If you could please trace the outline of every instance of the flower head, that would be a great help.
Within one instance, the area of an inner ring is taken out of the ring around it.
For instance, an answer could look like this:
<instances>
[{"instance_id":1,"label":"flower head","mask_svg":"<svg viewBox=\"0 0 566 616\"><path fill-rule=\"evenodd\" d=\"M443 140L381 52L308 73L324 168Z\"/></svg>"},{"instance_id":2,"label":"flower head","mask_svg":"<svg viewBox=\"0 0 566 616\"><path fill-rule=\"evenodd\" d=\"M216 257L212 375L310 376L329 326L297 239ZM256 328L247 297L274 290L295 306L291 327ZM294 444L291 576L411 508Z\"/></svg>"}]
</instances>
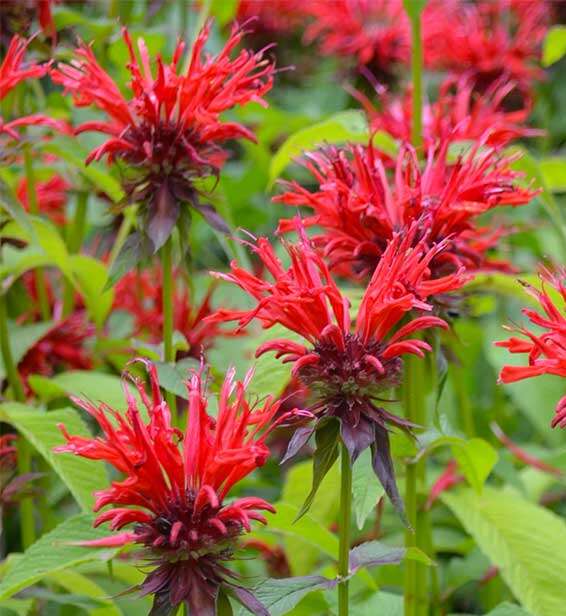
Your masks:
<instances>
[{"instance_id":1,"label":"flower head","mask_svg":"<svg viewBox=\"0 0 566 616\"><path fill-rule=\"evenodd\" d=\"M114 308L127 311L134 317L134 335L144 334L149 335L152 342L159 342L163 336L162 277L162 270L159 264L140 272L136 271L129 272L117 283L115 291ZM197 359L212 346L217 337L233 335L233 333L222 329L218 323L210 323L204 320L213 312L211 303L215 285L211 285L201 302L196 305L192 302L187 287L183 285L180 271L175 277L175 286L173 302L175 306L173 328L184 335L189 345L188 354Z\"/></svg>"},{"instance_id":2,"label":"flower head","mask_svg":"<svg viewBox=\"0 0 566 616\"><path fill-rule=\"evenodd\" d=\"M200 32L191 52L187 70L180 69L186 44L180 40L168 65L157 55L156 68L152 71L149 52L143 38L137 41L139 60L128 31L123 28L123 34L130 56L129 62L131 99L125 98L117 85L99 64L90 47L83 44L76 52L76 59L70 64L60 64L52 74L53 79L73 95L74 102L78 107L95 106L106 114L108 120L87 122L77 127L76 132L95 131L109 135L109 139L89 154L86 163L106 157L110 163L120 161L126 164L130 177L125 184L128 200L143 204L144 228L156 250L165 242L180 214L179 203L188 204L203 214L210 224L223 231L228 229L211 205L200 203L195 179L217 174L227 155L221 144L232 139L255 140L254 134L240 123L221 121L220 114L236 106L253 101L264 104L263 97L271 88L275 68L264 56L264 51L254 52L242 50L232 60L231 55L245 34L243 30L235 27L223 49L215 56L205 55L203 50L210 33L210 20Z\"/></svg>"},{"instance_id":3,"label":"flower head","mask_svg":"<svg viewBox=\"0 0 566 616\"><path fill-rule=\"evenodd\" d=\"M37 374L44 376L52 376L57 368L74 369L82 370L92 368L92 360L90 354L84 346L85 341L94 333L94 326L88 322L85 311L78 311L52 325L45 333L26 353L18 365L18 370L27 389L29 390L28 379L30 375Z\"/></svg>"},{"instance_id":4,"label":"flower head","mask_svg":"<svg viewBox=\"0 0 566 616\"><path fill-rule=\"evenodd\" d=\"M409 337L417 332L434 327L448 327L443 320L430 314L431 306L425 302L429 296L458 288L463 282L461 270L440 278L431 279L430 263L447 246L443 242L430 248L424 240L415 242L416 224L405 236L395 235L384 252L364 294L352 326L348 299L341 293L324 261L311 245L299 224L300 244L285 244L291 263L287 269L281 264L268 240L260 239L254 249L275 281L262 280L233 263L231 273L215 275L239 286L257 301L256 307L248 311L220 311L212 318L238 321L241 328L256 318L267 328L279 324L304 339L304 343L287 339L267 341L256 350L256 357L270 351L293 365L292 372L310 391L314 400L309 408L321 423L327 423L330 417L339 420L341 437L354 461L365 448L372 446L376 473L396 506L402 507L395 485L389 453L388 425L409 431L412 426L409 422L386 411L379 403L380 395L400 383L403 354L412 354L422 357L431 347L425 340ZM301 446L317 426L297 433ZM294 437L287 452L298 450L297 441ZM416 310L421 316L408 316Z\"/></svg>"},{"instance_id":5,"label":"flower head","mask_svg":"<svg viewBox=\"0 0 566 616\"><path fill-rule=\"evenodd\" d=\"M135 382L149 417L147 421L143 419L134 397L125 388L128 404L127 414L122 415L103 404L97 407L90 403L76 400L100 425L103 434L97 438L72 437L61 425L67 444L56 450L110 463L124 478L96 494L95 512L110 504L110 508L97 516L96 525L109 523L112 531L119 531L133 524L133 528L105 539L87 543L91 545L115 545L136 544L145 548L149 560L159 566L147 576L141 587L142 593L154 595L154 613L169 614L176 606L185 603L191 613L213 614L219 587L243 591L236 594L241 599L248 592L234 584L235 574L226 565L234 556L238 537L248 531L252 521L266 522L260 510L275 511L269 503L259 497L241 497L229 502L225 500L235 484L264 464L270 454L264 440L277 423L272 422L280 403L268 397L261 405L253 406L245 400L245 392L251 373L243 382L235 381L234 370L229 371L220 392L216 420L207 413L207 397L201 373L195 373L187 384L189 397L187 426L184 432L173 427L169 408L161 395L155 366L148 365L152 397L147 395L142 382ZM254 613L268 614L264 607Z\"/></svg>"},{"instance_id":6,"label":"flower head","mask_svg":"<svg viewBox=\"0 0 566 616\"><path fill-rule=\"evenodd\" d=\"M431 265L435 277L464 265L468 271L503 266L490 260L487 254L505 231L496 227L485 229L477 225L475 218L497 206L506 205L526 205L537 192L516 186L515 180L521 175L509 167L516 158L501 156L495 148L482 148L490 133L474 144L469 152L451 163L448 158L450 141L445 141L436 148L431 147L422 171L415 151L410 145L403 145L397 156L393 177L389 178L386 168L373 146L351 145L341 149L332 147L306 155L303 163L318 185L312 192L295 182L285 184L286 191L274 200L296 207L303 206L313 210L313 215L305 219L305 225L321 227L322 231L314 235L314 241L330 259L331 267L343 274L361 277L371 276L389 240L398 232L418 222L427 235L429 242L447 241L446 249L438 253ZM293 230L293 222L281 220L280 231Z\"/></svg>"},{"instance_id":7,"label":"flower head","mask_svg":"<svg viewBox=\"0 0 566 616\"><path fill-rule=\"evenodd\" d=\"M534 326L541 329L536 333L523 326L505 327L505 329L521 334L523 338L513 337L507 340L496 342L496 346L507 348L513 354L528 354L528 362L527 366L505 365L499 374L499 383L509 383L545 374L566 377L566 268L559 268L554 272L543 270L541 274L542 287L540 290L526 283L522 283L526 290L540 305L540 311L528 308L523 309L523 313ZM558 403L554 417L551 423L552 427L566 427L566 395ZM551 293L552 288L556 293Z\"/></svg>"},{"instance_id":8,"label":"flower head","mask_svg":"<svg viewBox=\"0 0 566 616\"><path fill-rule=\"evenodd\" d=\"M35 186L39 212L45 214L57 225L64 225L66 221L65 211L65 207L67 200L67 191L72 187L61 176L56 174L48 180L37 182ZM26 178L22 178L19 183L16 191L19 200L27 211L29 211L28 185Z\"/></svg>"},{"instance_id":9,"label":"flower head","mask_svg":"<svg viewBox=\"0 0 566 616\"><path fill-rule=\"evenodd\" d=\"M304 19L304 4L299 0L239 0L236 14L238 22L246 24L246 28L255 34L269 35L273 36L291 33L299 27Z\"/></svg>"},{"instance_id":10,"label":"flower head","mask_svg":"<svg viewBox=\"0 0 566 616\"><path fill-rule=\"evenodd\" d=\"M3 0L0 4L0 43L5 44L9 44L4 40L10 38L12 34L24 34L28 32L31 25L32 20L36 17L43 32L46 36L55 37L56 30L51 9L55 0Z\"/></svg>"},{"instance_id":11,"label":"flower head","mask_svg":"<svg viewBox=\"0 0 566 616\"><path fill-rule=\"evenodd\" d=\"M307 41L318 41L321 52L325 55L334 55L354 59L360 67L367 67L376 77L389 76L393 67L409 59L410 41L408 20L401 0L313 0L305 4L305 11L315 19L307 28L305 34Z\"/></svg>"}]
</instances>

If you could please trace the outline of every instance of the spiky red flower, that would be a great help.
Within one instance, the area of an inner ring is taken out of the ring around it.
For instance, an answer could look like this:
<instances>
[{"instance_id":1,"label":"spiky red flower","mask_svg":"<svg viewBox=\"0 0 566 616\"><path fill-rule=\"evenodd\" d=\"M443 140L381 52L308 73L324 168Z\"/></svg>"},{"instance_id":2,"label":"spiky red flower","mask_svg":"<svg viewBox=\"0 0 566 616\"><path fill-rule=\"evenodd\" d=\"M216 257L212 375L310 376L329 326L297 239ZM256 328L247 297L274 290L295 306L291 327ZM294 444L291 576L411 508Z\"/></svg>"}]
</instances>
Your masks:
<instances>
[{"instance_id":1,"label":"spiky red flower","mask_svg":"<svg viewBox=\"0 0 566 616\"><path fill-rule=\"evenodd\" d=\"M189 398L187 425L184 432L173 427L170 410L161 395L155 366L148 365L152 395L148 396L141 381L135 383L150 418L144 421L133 396L126 390L128 409L124 416L103 404L97 407L86 401L74 400L100 424L102 435L97 438L72 436L61 426L68 443L56 450L110 463L124 478L96 494L95 512L110 504L110 509L98 515L95 525L109 522L112 530L117 531L134 523L133 529L89 544L98 546L136 544L146 548L148 559L159 566L150 573L141 586L142 594L154 594L154 615L169 614L177 606L185 602L191 614L214 615L219 586L232 592L256 614L269 614L250 593L233 582L237 575L225 566L234 556L238 537L249 530L251 521L267 522L260 510L275 511L269 503L259 497L242 497L230 502L224 502L234 485L264 463L270 454L264 439L277 424L272 421L281 403L269 397L256 407L246 401L245 393L251 374L242 382L234 380L234 370L229 371L220 392L216 420L207 413L207 396L201 373L195 373L187 383ZM278 420L287 419L292 413Z\"/></svg>"},{"instance_id":2,"label":"spiky red flower","mask_svg":"<svg viewBox=\"0 0 566 616\"><path fill-rule=\"evenodd\" d=\"M18 365L18 370L26 388L29 392L28 378L31 374L38 374L44 376L52 376L56 370L61 368L70 369L88 369L92 367L91 355L84 346L85 341L94 334L94 326L90 324L84 311L76 311L68 317L61 320L52 325L47 331L26 353Z\"/></svg>"},{"instance_id":3,"label":"spiky red flower","mask_svg":"<svg viewBox=\"0 0 566 616\"><path fill-rule=\"evenodd\" d=\"M71 187L69 183L60 175L56 174L50 180L37 182L35 186L37 197L39 212L45 214L57 225L64 225L66 221L65 207L67 200L67 192ZM26 210L29 210L28 188L27 179L22 177L16 190L18 198Z\"/></svg>"},{"instance_id":4,"label":"spiky red flower","mask_svg":"<svg viewBox=\"0 0 566 616\"><path fill-rule=\"evenodd\" d=\"M152 70L149 52L143 39L138 39L139 60L127 30L123 28L123 35L131 58L127 66L132 78L129 84L132 94L130 99L125 98L118 86L99 64L89 46L83 45L76 51L76 59L70 64L61 64L52 73L53 79L73 95L75 106L95 106L107 115L107 121L89 121L77 127L76 132L94 131L109 135L109 139L90 153L86 163L106 157L109 163L120 161L126 164L131 175L125 186L129 201L143 203L144 230L157 249L168 237L180 214L179 203L185 203L196 209L216 228L226 232L227 227L211 205L199 202L195 179L217 174L227 155L221 144L229 140L242 138L255 141L254 134L240 123L221 121L220 114L232 108L252 101L264 104L263 96L272 88L274 65L264 57L264 50L254 53L242 49L234 59L230 57L246 32L235 27L223 49L215 57L202 53L213 25L210 20L200 32L193 46L186 71L181 69L185 43L179 40L169 65L157 55L155 76Z\"/></svg>"},{"instance_id":5,"label":"spiky red flower","mask_svg":"<svg viewBox=\"0 0 566 616\"><path fill-rule=\"evenodd\" d=\"M325 55L337 55L355 60L359 67L367 67L375 76L379 77L391 75L392 68L401 63L407 62L409 57L410 41L408 20L401 0L312 0L304 4L305 12L315 18L305 31L306 41L318 41L321 52Z\"/></svg>"},{"instance_id":6,"label":"spiky red flower","mask_svg":"<svg viewBox=\"0 0 566 616\"><path fill-rule=\"evenodd\" d=\"M530 93L533 80L542 78L543 73L538 64L542 45L549 23L550 8L545 0L482 0L473 3L462 0L443 1L437 4L436 19L430 19L430 27L425 30L425 55L430 65L436 68L447 69L455 73L472 75L479 91L484 91L504 74L516 82L520 90Z\"/></svg>"},{"instance_id":7,"label":"spiky red flower","mask_svg":"<svg viewBox=\"0 0 566 616\"><path fill-rule=\"evenodd\" d=\"M510 111L505 108L505 102L517 85L512 81L501 78L493 82L484 93L478 93L473 79L464 75L455 79L451 77L444 80L440 86L437 101L423 106L423 136L425 149L444 141L473 141L487 135L486 144L496 146L501 146L519 138L541 135L541 131L529 128L525 124L532 107L531 101L524 100L524 107ZM401 98L395 98L387 94L380 94L378 110L366 96L359 92L354 93L362 102L368 115L372 131L384 131L400 141L407 142L411 141L412 109L412 92L408 88Z\"/></svg>"},{"instance_id":8,"label":"spiky red flower","mask_svg":"<svg viewBox=\"0 0 566 616\"><path fill-rule=\"evenodd\" d=\"M301 25L305 18L304 9L304 3L299 0L239 0L236 15L239 23L244 23L251 32L256 33L276 35L280 34L291 33Z\"/></svg>"},{"instance_id":9,"label":"spiky red flower","mask_svg":"<svg viewBox=\"0 0 566 616\"><path fill-rule=\"evenodd\" d=\"M40 78L47 74L50 64L39 65L32 62L24 63L24 57L28 46L32 39L25 39L15 34L11 40L5 56L0 66L0 101L4 99L12 89L24 80ZM46 126L58 131L67 132L68 128L65 123L41 114L32 114L5 123L0 115L0 133L6 133L16 140L20 137L16 129L25 126L39 125Z\"/></svg>"},{"instance_id":10,"label":"spiky red flower","mask_svg":"<svg viewBox=\"0 0 566 616\"><path fill-rule=\"evenodd\" d=\"M152 342L160 342L163 334L163 310L162 301L163 289L162 282L163 278L161 265L154 265L153 267L140 271L129 272L116 284L115 291L114 308L129 312L134 318L134 335L147 334ZM217 337L234 335L233 332L223 329L220 324L208 322L204 319L213 312L212 301L215 285L211 285L204 297L198 305L192 304L188 288L183 284L181 271L174 275L175 285L173 301L175 307L173 329L184 335L189 345L188 355L199 359L204 351L212 347Z\"/></svg>"},{"instance_id":11,"label":"spiky red flower","mask_svg":"<svg viewBox=\"0 0 566 616\"><path fill-rule=\"evenodd\" d=\"M317 415L318 422L325 425L330 417L339 420L341 437L353 461L370 445L374 452L374 469L394 504L401 510L402 503L395 486L389 450L388 424L410 431L410 422L386 411L378 402L381 393L399 384L403 354L422 356L431 348L427 342L407 336L432 327L448 327L444 320L429 314L431 306L425 301L429 296L458 288L463 282L462 270L440 278L431 279L430 262L447 247L445 242L429 248L425 240L415 242L416 225L404 237L395 234L384 253L365 292L352 327L348 299L341 293L323 259L313 248L297 221L301 240L299 244L284 244L292 262L288 270L282 265L266 238L259 239L254 249L275 281L265 281L232 263L232 273L214 275L239 286L257 301L257 307L247 311L219 311L212 319L237 320L241 328L256 318L267 328L279 324L305 339L306 344L284 339L269 340L257 349L256 357L271 350L285 362L293 362L292 373L306 386L314 398L309 410ZM297 430L290 444L286 459L304 445L318 425ZM413 310L424 312L424 316L413 318L397 329L403 319Z\"/></svg>"},{"instance_id":12,"label":"spiky red flower","mask_svg":"<svg viewBox=\"0 0 566 616\"><path fill-rule=\"evenodd\" d=\"M470 151L453 162L448 159L449 141L445 141L436 148L429 148L427 159L422 170L414 149L406 144L401 147L395 163L394 176L390 180L385 166L373 146L351 145L341 149L332 147L306 155L302 163L312 175L318 187L311 191L296 182L285 183L286 192L274 199L291 206L312 208L314 214L303 221L306 226L322 227L322 231L315 234L314 241L330 259L330 266L343 274L365 277L372 274L388 242L396 232L418 222L432 243L447 240L447 249L437 254L431 266L435 277L463 264L468 271L506 266L489 259L487 251L496 245L504 230L493 226L488 229L476 226L477 216L501 205L517 206L527 204L537 192L527 188L519 188L514 181L522 175L510 169L515 157L502 156L495 148L483 147L489 138L489 133L471 147ZM280 231L293 230L293 222L281 220Z\"/></svg>"},{"instance_id":13,"label":"spiky red flower","mask_svg":"<svg viewBox=\"0 0 566 616\"><path fill-rule=\"evenodd\" d=\"M544 374L566 377L566 268L561 267L554 272L543 270L540 275L542 286L540 290L524 282L523 287L540 305L541 311L528 308L524 308L522 312L534 326L541 328L541 333L535 333L522 326L504 327L509 331L519 332L524 338L512 337L505 341L495 342L496 346L507 348L512 353L528 353L528 366L504 365L499 376L499 383L510 383ZM559 400L551 426L566 428L566 395Z\"/></svg>"}]
</instances>

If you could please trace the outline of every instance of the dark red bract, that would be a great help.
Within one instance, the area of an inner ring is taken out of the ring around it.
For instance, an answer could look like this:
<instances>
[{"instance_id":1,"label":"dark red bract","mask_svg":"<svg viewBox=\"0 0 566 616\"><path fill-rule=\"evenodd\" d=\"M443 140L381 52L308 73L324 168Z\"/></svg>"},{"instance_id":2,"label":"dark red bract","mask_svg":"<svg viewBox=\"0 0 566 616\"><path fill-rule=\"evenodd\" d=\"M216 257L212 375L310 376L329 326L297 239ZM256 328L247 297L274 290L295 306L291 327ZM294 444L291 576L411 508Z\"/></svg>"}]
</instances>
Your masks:
<instances>
[{"instance_id":1,"label":"dark red bract","mask_svg":"<svg viewBox=\"0 0 566 616\"><path fill-rule=\"evenodd\" d=\"M80 400L75 401L97 421L103 434L96 439L70 435L61 427L68 442L57 450L109 463L124 477L96 495L96 512L109 504L113 507L97 516L96 525L109 522L111 530L120 530L132 524L134 528L106 539L85 543L98 546L134 543L146 548L147 558L157 566L141 586L142 593L154 595L154 614L169 614L179 604L186 603L191 613L207 616L215 614L215 603L220 585L236 590L239 598L248 597L246 590L234 584L235 574L224 565L234 557L236 537L250 530L251 520L266 522L260 510L275 511L269 503L258 497L241 497L226 504L225 500L233 486L266 461L269 451L264 441L274 427L296 413L291 412L272 422L281 402L268 398L255 407L246 401L245 392L251 373L243 382L235 381L233 370L228 373L220 393L216 420L207 413L208 402L202 375L196 372L187 384L189 397L187 426L184 432L173 427L170 410L161 395L155 366L149 365L152 397L147 396L142 382L136 382L139 395L150 417L147 422L143 420L134 397L128 392L128 411L122 415L102 404L98 407ZM267 611L255 599L256 613L266 615Z\"/></svg>"}]
</instances>

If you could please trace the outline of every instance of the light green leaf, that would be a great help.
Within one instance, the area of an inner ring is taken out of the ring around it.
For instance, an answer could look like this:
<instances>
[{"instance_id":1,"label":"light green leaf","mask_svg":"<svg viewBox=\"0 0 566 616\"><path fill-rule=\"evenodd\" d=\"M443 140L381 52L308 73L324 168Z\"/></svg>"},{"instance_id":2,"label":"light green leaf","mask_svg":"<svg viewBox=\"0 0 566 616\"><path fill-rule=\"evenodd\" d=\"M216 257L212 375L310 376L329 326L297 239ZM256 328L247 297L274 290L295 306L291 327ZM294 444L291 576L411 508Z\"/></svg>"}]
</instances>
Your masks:
<instances>
[{"instance_id":1,"label":"light green leaf","mask_svg":"<svg viewBox=\"0 0 566 616\"><path fill-rule=\"evenodd\" d=\"M481 496L468 489L444 493L441 498L457 517L492 563L499 568L503 579L520 603L535 616L562 616L564 612L564 581L566 577L566 523L550 511L516 496L486 487Z\"/></svg>"},{"instance_id":2,"label":"light green leaf","mask_svg":"<svg viewBox=\"0 0 566 616\"><path fill-rule=\"evenodd\" d=\"M489 612L486 616L532 616L529 612L520 607L519 605L508 602L503 602L495 608Z\"/></svg>"},{"instance_id":3,"label":"light green leaf","mask_svg":"<svg viewBox=\"0 0 566 616\"><path fill-rule=\"evenodd\" d=\"M356 522L358 529L362 529L368 516L375 507L378 501L384 494L384 490L380 483L376 477L372 466L370 449L366 449L360 456L353 466L352 491L352 503L356 518Z\"/></svg>"},{"instance_id":4,"label":"light green leaf","mask_svg":"<svg viewBox=\"0 0 566 616\"><path fill-rule=\"evenodd\" d=\"M20 326L8 321L8 331L10 332L9 341L13 360L16 365L21 361L29 349L41 339L51 326L51 322L34 323L29 325ZM4 362L0 355L0 378L5 378L5 373Z\"/></svg>"},{"instance_id":5,"label":"light green leaf","mask_svg":"<svg viewBox=\"0 0 566 616\"><path fill-rule=\"evenodd\" d=\"M8 599L0 602L0 616L28 616L34 607L34 599Z\"/></svg>"},{"instance_id":6,"label":"light green leaf","mask_svg":"<svg viewBox=\"0 0 566 616\"><path fill-rule=\"evenodd\" d=\"M216 22L222 27L234 19L238 5L238 0L211 0L210 5L210 14L215 17Z\"/></svg>"},{"instance_id":7,"label":"light green leaf","mask_svg":"<svg viewBox=\"0 0 566 616\"><path fill-rule=\"evenodd\" d=\"M64 444L65 440L57 425L64 424L70 433L88 437L91 436L86 426L76 411L70 408L44 412L36 408L13 402L8 402L0 405L0 418L15 427L25 437L56 472L84 511L90 511L94 502L93 493L109 485L109 481L104 465L95 461L69 454L55 454L52 448Z\"/></svg>"},{"instance_id":8,"label":"light green leaf","mask_svg":"<svg viewBox=\"0 0 566 616\"><path fill-rule=\"evenodd\" d=\"M561 157L553 157L540 160L540 170L544 179L545 184L550 191L555 192L566 192L566 159Z\"/></svg>"},{"instance_id":9,"label":"light green leaf","mask_svg":"<svg viewBox=\"0 0 566 616\"><path fill-rule=\"evenodd\" d=\"M403 611L404 607L403 596L381 591L366 594L352 600L349 612L351 616L403 616ZM330 613L334 616L338 613L338 607L336 599L337 592L328 592L324 595L329 601L331 609Z\"/></svg>"},{"instance_id":10,"label":"light green leaf","mask_svg":"<svg viewBox=\"0 0 566 616\"><path fill-rule=\"evenodd\" d=\"M468 482L474 489L477 493L481 493L484 484L491 471L497 462L498 458L498 452L486 441L479 438L473 438L452 446L452 451L460 469Z\"/></svg>"},{"instance_id":11,"label":"light green leaf","mask_svg":"<svg viewBox=\"0 0 566 616\"><path fill-rule=\"evenodd\" d=\"M79 292L83 298L90 316L94 323L98 326L102 326L112 306L114 297L114 293L112 289L105 289L107 284L108 274L106 266L101 262L91 257L84 255L73 255L70 259L71 268L75 278Z\"/></svg>"},{"instance_id":12,"label":"light green leaf","mask_svg":"<svg viewBox=\"0 0 566 616\"><path fill-rule=\"evenodd\" d=\"M542 62L543 66L547 67L561 59L566 53L566 26L558 25L553 27L548 31L543 44L543 53Z\"/></svg>"},{"instance_id":13,"label":"light green leaf","mask_svg":"<svg viewBox=\"0 0 566 616\"><path fill-rule=\"evenodd\" d=\"M0 599L5 599L43 579L45 576L62 570L71 568L92 560L108 561L117 553L117 549L106 549L82 547L69 544L75 542L89 540L100 539L108 535L108 529L93 529L94 516L87 514L81 514L67 520L52 531L44 535L30 547L16 563L7 572L0 585Z\"/></svg>"},{"instance_id":14,"label":"light green leaf","mask_svg":"<svg viewBox=\"0 0 566 616\"><path fill-rule=\"evenodd\" d=\"M313 150L324 144L342 144L347 142L360 143L367 143L369 139L369 130L365 116L359 111L349 110L337 113L322 121L302 129L288 137L273 157L271 161L269 175L271 185L276 180L290 163L303 152ZM377 148L389 153L396 153L396 143L389 134L380 131L374 135L372 141Z\"/></svg>"}]
</instances>

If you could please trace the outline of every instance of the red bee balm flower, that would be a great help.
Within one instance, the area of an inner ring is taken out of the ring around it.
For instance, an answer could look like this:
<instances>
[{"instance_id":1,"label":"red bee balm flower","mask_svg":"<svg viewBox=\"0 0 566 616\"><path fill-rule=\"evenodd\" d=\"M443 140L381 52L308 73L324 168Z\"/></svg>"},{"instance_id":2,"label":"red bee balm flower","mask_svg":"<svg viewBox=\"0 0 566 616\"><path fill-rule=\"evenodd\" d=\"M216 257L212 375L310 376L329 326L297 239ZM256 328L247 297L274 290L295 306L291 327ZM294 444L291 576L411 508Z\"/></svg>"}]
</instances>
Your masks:
<instances>
[{"instance_id":1,"label":"red bee balm flower","mask_svg":"<svg viewBox=\"0 0 566 616\"><path fill-rule=\"evenodd\" d=\"M254 141L254 133L238 123L220 121L220 113L252 101L264 104L262 96L272 88L274 65L264 57L264 50L254 53L243 50L232 60L230 56L245 34L244 30L234 28L224 48L215 56L202 56L213 23L209 21L200 32L192 49L187 71L179 70L185 46L184 42L178 41L171 63L166 65L158 55L156 75L152 74L148 49L143 39L138 39L139 63L131 38L125 28L123 34L130 56L128 67L132 77L129 86L134 96L128 101L111 78L98 63L90 47L82 45L76 52L77 58L72 64L60 64L52 74L54 81L73 94L75 104L80 107L95 105L106 114L109 120L87 122L77 127L76 132L95 131L110 135L110 139L91 152L86 162L107 157L109 162L120 160L126 163L133 176L125 186L129 200L144 204L145 229L155 248L159 248L168 237L180 214L179 203L187 203L197 210L216 228L226 232L226 225L210 205L200 203L194 183L196 178L217 174L228 153L219 145L231 139L243 138Z\"/></svg>"},{"instance_id":2,"label":"red bee balm flower","mask_svg":"<svg viewBox=\"0 0 566 616\"><path fill-rule=\"evenodd\" d=\"M37 199L40 212L46 214L52 221L58 225L64 225L66 221L65 212L65 207L67 199L66 193L71 187L60 175L55 175L50 179L43 182L37 182L36 187ZM23 177L17 188L17 195L24 208L29 211L29 206L27 180Z\"/></svg>"},{"instance_id":3,"label":"red bee balm flower","mask_svg":"<svg viewBox=\"0 0 566 616\"><path fill-rule=\"evenodd\" d=\"M317 425L297 430L290 443L286 459L295 454L306 442L315 429L326 429L330 418L338 418L342 439L353 461L368 447L372 446L374 469L395 506L402 511L402 503L395 485L389 449L388 424L409 431L412 426L409 422L386 411L378 402L381 393L400 383L402 356L407 353L423 356L431 347L421 339L407 338L410 334L433 327L448 327L442 319L428 314L411 319L394 332L395 327L413 310L428 312L432 309L424 300L433 294L447 292L462 285L462 270L435 280L430 279L430 263L446 246L445 242L428 249L425 241L414 242L416 226L404 237L394 236L375 271L361 301L354 327L350 323L349 302L341 293L322 258L312 247L299 226L302 238L298 245L285 245L291 260L289 270L284 268L266 239L259 239L255 250L274 279L274 283L267 282L232 264L232 273L215 275L238 285L257 300L257 307L249 311L219 311L212 319L237 320L242 328L256 318L267 328L277 323L306 339L307 345L285 339L271 340L257 348L256 357L273 350L285 362L293 362L293 373L312 393L314 401L309 410L317 414Z\"/></svg>"},{"instance_id":4,"label":"red bee balm flower","mask_svg":"<svg viewBox=\"0 0 566 616\"><path fill-rule=\"evenodd\" d=\"M525 339L513 337L505 341L495 342L496 346L507 348L512 353L528 353L528 366L504 366L499 376L499 382L509 383L545 374L550 374L566 378L566 268L559 268L555 273L545 270L541 273L542 289L539 290L523 282L526 291L541 305L542 313L526 308L522 311L532 324L542 329L542 333L533 333L525 327L504 327L510 331L515 331L523 335ZM566 428L566 395L558 403L551 426ZM551 295L545 288L546 283L558 293Z\"/></svg>"},{"instance_id":5,"label":"red bee balm flower","mask_svg":"<svg viewBox=\"0 0 566 616\"><path fill-rule=\"evenodd\" d=\"M447 249L437 254L431 266L435 277L463 264L470 271L486 268L500 268L502 264L490 261L486 252L496 244L504 230L496 228L487 229L476 227L475 218L499 205L525 205L537 192L517 187L513 182L520 174L511 170L510 165L516 158L502 156L493 148L480 149L489 138L489 132L472 147L469 152L452 163L448 161L449 140L441 143L438 148L430 148L422 171L414 149L404 144L396 158L393 180L389 179L384 165L372 146L351 145L343 149L329 147L321 151L307 154L303 163L313 176L319 187L312 192L295 182L285 184L287 191L274 199L295 207L306 206L314 211L314 215L305 219L305 225L323 227L314 237L315 244L323 249L331 264L339 273L362 277L372 274L388 242L398 230L409 227L418 220L427 233L429 242L448 240ZM284 220L280 222L280 231L294 230L294 222Z\"/></svg>"},{"instance_id":6,"label":"red bee balm flower","mask_svg":"<svg viewBox=\"0 0 566 616\"><path fill-rule=\"evenodd\" d=\"M281 403L268 397L261 407L253 408L245 399L245 390L251 374L242 382L235 382L233 369L227 375L219 395L217 419L207 414L207 399L200 373L195 373L187 384L189 395L187 426L184 433L172 426L170 410L161 395L155 366L149 365L152 394L151 400L140 383L136 383L150 419L145 424L133 396L128 394L128 409L124 417L103 404L98 407L80 400L74 401L96 419L102 429L102 436L95 438L72 436L61 426L68 443L57 450L109 463L126 478L97 494L95 512L108 505L114 506L97 517L96 525L108 522L113 531L134 523L133 530L85 544L98 546L136 544L146 547L149 559L158 566L141 585L141 593L154 595L153 615L170 615L184 602L190 614L213 616L220 587L232 594L255 614L268 615L267 611L248 590L234 584L237 575L225 566L234 556L237 538L250 529L251 520L266 522L259 510L275 511L269 503L258 497L245 497L226 503L225 499L236 483L265 463L270 453L264 441L273 428L294 413L289 413L274 423L273 419Z\"/></svg>"}]
</instances>

